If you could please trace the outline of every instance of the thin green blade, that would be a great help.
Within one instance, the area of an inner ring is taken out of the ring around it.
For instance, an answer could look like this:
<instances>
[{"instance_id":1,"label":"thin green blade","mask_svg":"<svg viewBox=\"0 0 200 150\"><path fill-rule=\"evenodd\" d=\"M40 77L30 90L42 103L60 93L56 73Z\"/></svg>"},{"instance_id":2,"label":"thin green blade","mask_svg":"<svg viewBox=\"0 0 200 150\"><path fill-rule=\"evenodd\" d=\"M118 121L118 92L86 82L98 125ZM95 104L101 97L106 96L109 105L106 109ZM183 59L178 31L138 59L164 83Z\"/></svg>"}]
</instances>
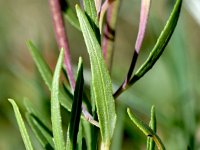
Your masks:
<instances>
[{"instance_id":1,"label":"thin green blade","mask_svg":"<svg viewBox=\"0 0 200 150\"><path fill-rule=\"evenodd\" d=\"M27 131L23 120L18 107L14 100L10 99L8 99L11 104L12 104L15 114L17 121L20 131L22 138L26 148L26 150L33 150L33 149L29 136Z\"/></svg>"},{"instance_id":2,"label":"thin green blade","mask_svg":"<svg viewBox=\"0 0 200 150\"><path fill-rule=\"evenodd\" d=\"M98 22L98 17L96 9L94 0L83 0L84 5L84 9L86 13L86 15L94 32L96 36L96 39L97 37L99 44L100 42L100 36L101 38L100 34Z\"/></svg>"},{"instance_id":3,"label":"thin green blade","mask_svg":"<svg viewBox=\"0 0 200 150\"><path fill-rule=\"evenodd\" d=\"M52 137L45 129L40 126L40 125L34 118L31 114L27 113L26 114L26 118L30 126L36 137L41 144L44 149L49 150L53 149L54 145L53 142Z\"/></svg>"},{"instance_id":4,"label":"thin green blade","mask_svg":"<svg viewBox=\"0 0 200 150\"><path fill-rule=\"evenodd\" d=\"M98 26L98 18L95 6L95 4L94 0L83 0L84 4L84 9L87 14L95 25Z\"/></svg>"},{"instance_id":5,"label":"thin green blade","mask_svg":"<svg viewBox=\"0 0 200 150\"><path fill-rule=\"evenodd\" d=\"M61 8L64 14L64 16L72 26L79 30L80 30L80 26L77 18L76 15L71 8L66 0L62 0L60 1L61 3L61 7L63 8Z\"/></svg>"},{"instance_id":6,"label":"thin green blade","mask_svg":"<svg viewBox=\"0 0 200 150\"><path fill-rule=\"evenodd\" d=\"M45 83L51 92L52 77L53 79L52 73L48 65L45 61L41 54L40 55L39 51L30 40L28 43L27 41L27 45L34 61L42 77L45 82ZM64 89L60 89L59 96L61 98L59 98L61 105L69 111L71 110L72 100L72 96L70 92L71 91L65 92Z\"/></svg>"},{"instance_id":7,"label":"thin green blade","mask_svg":"<svg viewBox=\"0 0 200 150\"><path fill-rule=\"evenodd\" d=\"M170 39L174 31L178 21L180 12L181 10L182 0L177 0L172 11L170 16L166 24L157 41L152 51L147 59L139 69L134 75L130 82L130 84L132 84L138 80L153 67L153 66L162 54Z\"/></svg>"},{"instance_id":8,"label":"thin green blade","mask_svg":"<svg viewBox=\"0 0 200 150\"><path fill-rule=\"evenodd\" d=\"M30 102L26 100L25 102L24 100L26 111L27 109L26 118L30 126L36 137L41 144L45 149L54 149L53 136L49 120L47 120L45 116L33 107L31 103Z\"/></svg>"},{"instance_id":9,"label":"thin green blade","mask_svg":"<svg viewBox=\"0 0 200 150\"><path fill-rule=\"evenodd\" d=\"M130 118L135 125L148 137L152 138L155 142L158 148L158 150L165 150L165 148L161 140L157 134L147 125L133 114L128 107L127 111Z\"/></svg>"},{"instance_id":10,"label":"thin green blade","mask_svg":"<svg viewBox=\"0 0 200 150\"><path fill-rule=\"evenodd\" d=\"M149 125L149 126L156 134L156 127L157 129L156 124L156 117L155 110L155 106L152 106L151 109L151 119ZM155 148L155 143L152 138L148 137L147 138L147 150L154 150Z\"/></svg>"},{"instance_id":11,"label":"thin green blade","mask_svg":"<svg viewBox=\"0 0 200 150\"><path fill-rule=\"evenodd\" d=\"M109 149L110 141L112 137L116 122L116 116L114 99L112 95L112 83L107 69L103 59L102 52L102 51L99 44L94 32L86 16L81 10L78 5L76 5L76 9L81 28L86 45L89 55L91 64L92 80L91 88L94 99L96 105L98 118L99 119L101 136L102 138L102 145L105 149Z\"/></svg>"},{"instance_id":12,"label":"thin green blade","mask_svg":"<svg viewBox=\"0 0 200 150\"><path fill-rule=\"evenodd\" d=\"M62 66L64 57L64 51L65 50L61 49L60 53L55 70L53 77L52 85L51 100L51 114L52 128L54 141L55 147L56 150L64 150L65 148L62 126L60 107L59 98L59 80L61 73Z\"/></svg>"},{"instance_id":13,"label":"thin green blade","mask_svg":"<svg viewBox=\"0 0 200 150\"><path fill-rule=\"evenodd\" d=\"M72 149L72 150L76 149L77 138L79 127L80 118L82 109L81 108L82 105L83 91L84 80L83 75L83 69L82 58L79 58L78 73L74 94L74 98L72 106L71 115L70 124L68 130L67 144L66 148L67 150Z\"/></svg>"}]
</instances>

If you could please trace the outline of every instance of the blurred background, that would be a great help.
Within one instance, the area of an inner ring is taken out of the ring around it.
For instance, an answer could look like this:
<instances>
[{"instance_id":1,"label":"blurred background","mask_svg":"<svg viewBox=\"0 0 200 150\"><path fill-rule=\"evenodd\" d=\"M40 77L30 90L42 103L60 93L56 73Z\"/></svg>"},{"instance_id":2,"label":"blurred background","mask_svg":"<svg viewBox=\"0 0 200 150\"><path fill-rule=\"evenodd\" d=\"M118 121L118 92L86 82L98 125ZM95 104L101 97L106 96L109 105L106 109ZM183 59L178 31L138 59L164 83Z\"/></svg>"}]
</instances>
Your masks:
<instances>
[{"instance_id":1,"label":"blurred background","mask_svg":"<svg viewBox=\"0 0 200 150\"><path fill-rule=\"evenodd\" d=\"M118 130L115 134L113 144L112 149L121 149L125 150L132 149L138 150L145 149L146 141L146 137L131 123L126 114L125 106L130 106L147 124L149 121L151 105L155 105L158 125L158 133L169 150L180 150L187 149L188 144L193 149L200 149L200 84L200 50L199 52L200 42L199 38L200 32L200 0L185 0L182 9L179 21L176 29L165 51L153 68L140 80L132 87L120 96L118 104L119 121L117 125ZM22 113L24 111L23 104L24 98L28 98L36 107L44 113L48 113L44 110L49 100L50 94L40 76L27 49L26 41L31 40L35 43L53 70L58 54L58 49L55 41L48 3L48 1L34 0L0 0L0 150L8 150L25 149L17 125L13 110L7 99L12 98L16 100ZM112 71L112 78L115 90L122 82L128 70L132 57L135 40L137 35L140 5L140 0L124 0L121 4L117 26L114 59ZM152 0L152 4L148 26L141 52L137 65L138 68L146 58L153 47L159 34L162 30L171 11L175 0L164 0L160 1ZM88 57L81 33L74 28L66 21L66 26L70 43L72 62L76 67L79 55L83 57L85 69L85 79L88 75L89 67ZM36 146L40 144L35 142ZM31 136L34 141L35 137ZM72 3L77 3L73 0Z\"/></svg>"}]
</instances>

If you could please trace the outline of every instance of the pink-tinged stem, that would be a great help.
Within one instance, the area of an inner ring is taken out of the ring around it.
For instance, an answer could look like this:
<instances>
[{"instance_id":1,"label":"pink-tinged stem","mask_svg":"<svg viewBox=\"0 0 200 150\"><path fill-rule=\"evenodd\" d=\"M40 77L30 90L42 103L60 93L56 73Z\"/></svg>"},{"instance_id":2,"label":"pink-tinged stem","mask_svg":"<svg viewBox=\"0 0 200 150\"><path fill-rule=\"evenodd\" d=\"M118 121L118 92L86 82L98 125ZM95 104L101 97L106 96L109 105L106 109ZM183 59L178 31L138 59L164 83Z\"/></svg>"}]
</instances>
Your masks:
<instances>
[{"instance_id":1,"label":"pink-tinged stem","mask_svg":"<svg viewBox=\"0 0 200 150\"><path fill-rule=\"evenodd\" d=\"M147 24L149 13L151 0L142 0L141 4L141 8L140 17L139 29L136 42L135 47L136 52L139 53L144 37L147 25Z\"/></svg>"},{"instance_id":2,"label":"pink-tinged stem","mask_svg":"<svg viewBox=\"0 0 200 150\"><path fill-rule=\"evenodd\" d=\"M70 58L70 53L67 36L66 35L66 31L64 25L63 16L62 18L62 13L61 9L60 0L49 0L49 4L50 6L53 23L54 29L55 34L57 43L58 43L59 49L64 48L65 52L64 64L65 64L66 69L72 91L73 92L75 88L75 82L73 74L72 69ZM89 113L83 103L82 106L82 111L83 115L85 118L87 120L92 124L98 127L100 127L99 126L98 122L94 120L91 114Z\"/></svg>"},{"instance_id":3,"label":"pink-tinged stem","mask_svg":"<svg viewBox=\"0 0 200 150\"><path fill-rule=\"evenodd\" d=\"M99 14L101 8L102 0L95 0L95 4L97 13Z\"/></svg>"},{"instance_id":4,"label":"pink-tinged stem","mask_svg":"<svg viewBox=\"0 0 200 150\"><path fill-rule=\"evenodd\" d=\"M147 24L149 13L150 8L151 0L142 0L141 3L140 17L139 28L137 37L135 45L134 53L133 55L131 64L129 68L128 74L127 74L126 78L122 84L114 94L113 96L116 98L126 89L127 89L129 85L129 81L131 80L132 74L134 70L137 60L141 47L144 37Z\"/></svg>"},{"instance_id":5,"label":"pink-tinged stem","mask_svg":"<svg viewBox=\"0 0 200 150\"><path fill-rule=\"evenodd\" d=\"M107 11L106 22L104 29L104 33L102 45L103 52L104 58L109 70L111 70L112 67L113 55L114 48L115 34L116 25L118 13L120 2L119 0L115 0L115 1L111 3Z\"/></svg>"},{"instance_id":6,"label":"pink-tinged stem","mask_svg":"<svg viewBox=\"0 0 200 150\"><path fill-rule=\"evenodd\" d=\"M69 48L68 41L66 34L66 31L64 25L60 3L60 0L49 0L49 2L51 13L52 18L53 22L54 31L55 33L56 39L59 49L64 48L65 52L64 64L65 64L67 74L69 79L70 85L73 91L75 88L75 82L72 69L70 57L70 52Z\"/></svg>"}]
</instances>

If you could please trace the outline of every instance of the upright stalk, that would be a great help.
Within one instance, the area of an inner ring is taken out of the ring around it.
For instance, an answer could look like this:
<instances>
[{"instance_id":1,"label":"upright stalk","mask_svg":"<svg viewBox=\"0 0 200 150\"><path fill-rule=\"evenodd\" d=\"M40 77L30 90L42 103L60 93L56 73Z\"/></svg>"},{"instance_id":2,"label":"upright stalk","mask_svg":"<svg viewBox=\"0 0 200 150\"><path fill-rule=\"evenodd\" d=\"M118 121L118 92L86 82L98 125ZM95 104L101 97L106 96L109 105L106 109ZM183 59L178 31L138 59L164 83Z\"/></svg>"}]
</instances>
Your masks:
<instances>
[{"instance_id":1,"label":"upright stalk","mask_svg":"<svg viewBox=\"0 0 200 150\"><path fill-rule=\"evenodd\" d=\"M72 91L73 92L75 88L75 82L73 74L71 62L70 57L70 51L68 41L66 34L66 30L65 29L64 24L61 7L61 3L60 0L49 0L49 2L51 13L53 24L55 34L57 43L59 48L59 49L64 48L64 54L65 52L64 58L64 62L69 80L69 81ZM82 111L84 118L92 124L98 127L99 126L98 122L94 120L91 114L87 111L86 107L82 104Z\"/></svg>"},{"instance_id":2,"label":"upright stalk","mask_svg":"<svg viewBox=\"0 0 200 150\"><path fill-rule=\"evenodd\" d=\"M104 29L103 41L102 46L104 58L109 70L111 70L112 66L113 56L114 47L115 37L115 32L117 19L119 8L120 0L114 0L110 5L107 11L106 22Z\"/></svg>"},{"instance_id":3,"label":"upright stalk","mask_svg":"<svg viewBox=\"0 0 200 150\"><path fill-rule=\"evenodd\" d=\"M73 74L71 62L70 57L70 51L68 41L66 34L66 29L65 31L64 23L62 15L61 7L60 2L60 0L49 0L49 2L51 13L53 24L55 34L57 43L59 48L59 49L64 48L65 53L64 58L64 62L66 69L72 91L74 91L75 87L75 82Z\"/></svg>"}]
</instances>

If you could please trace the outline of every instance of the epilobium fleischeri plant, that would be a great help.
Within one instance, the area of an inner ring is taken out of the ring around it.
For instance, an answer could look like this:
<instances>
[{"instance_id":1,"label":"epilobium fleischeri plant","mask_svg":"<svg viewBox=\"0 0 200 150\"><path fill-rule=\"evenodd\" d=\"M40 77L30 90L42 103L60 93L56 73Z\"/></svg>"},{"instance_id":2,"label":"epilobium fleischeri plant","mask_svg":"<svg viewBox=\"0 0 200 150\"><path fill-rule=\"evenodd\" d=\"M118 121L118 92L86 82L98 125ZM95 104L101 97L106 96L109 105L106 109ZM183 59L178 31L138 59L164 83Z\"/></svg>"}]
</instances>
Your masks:
<instances>
[{"instance_id":1,"label":"epilobium fleischeri plant","mask_svg":"<svg viewBox=\"0 0 200 150\"><path fill-rule=\"evenodd\" d=\"M182 0L176 0L170 15L151 52L148 57L138 70L134 71L144 38L145 32L147 26L151 0L141 0L140 19L138 32L132 59L127 75L123 83L119 86L118 90L113 93L112 86L112 81L110 75L112 65L112 59L114 50L115 38L115 29L121 0L106 0L102 2L101 0L81 0L75 5L76 14L66 0L49 0L49 6L51 13L55 36L60 52L60 53L54 73L52 74L48 65L42 56L32 42L27 42L28 48L37 67L41 75L51 94L51 125L49 126L33 106L26 101L25 103L26 113L26 118L32 130L44 149L68 150L73 149L86 149L90 150L99 149L106 150L110 149L111 144L116 124L118 118L116 114L116 105L118 96L124 92L127 88L131 86L149 71L160 57L172 35L178 20L181 8ZM76 79L75 80L70 59L70 49L67 37L67 32L64 26L64 16L69 22L74 27L82 33L90 60L91 70L91 82L90 87L91 97L84 96L84 91L83 62L81 56L79 60ZM156 132L156 124L155 107L152 105L150 124L148 125L141 120L127 107L127 112L131 120L147 137L147 150L153 150L156 145L158 149L165 149L164 145ZM19 127L25 146L27 150L32 150L33 147L24 123L18 108L14 100L10 99L9 100L13 106ZM68 112L70 112L69 123L64 124L61 115L61 106ZM64 83L59 83L62 70L67 74L68 86ZM65 134L63 128L68 128ZM83 145L83 138L85 142Z\"/></svg>"}]
</instances>

